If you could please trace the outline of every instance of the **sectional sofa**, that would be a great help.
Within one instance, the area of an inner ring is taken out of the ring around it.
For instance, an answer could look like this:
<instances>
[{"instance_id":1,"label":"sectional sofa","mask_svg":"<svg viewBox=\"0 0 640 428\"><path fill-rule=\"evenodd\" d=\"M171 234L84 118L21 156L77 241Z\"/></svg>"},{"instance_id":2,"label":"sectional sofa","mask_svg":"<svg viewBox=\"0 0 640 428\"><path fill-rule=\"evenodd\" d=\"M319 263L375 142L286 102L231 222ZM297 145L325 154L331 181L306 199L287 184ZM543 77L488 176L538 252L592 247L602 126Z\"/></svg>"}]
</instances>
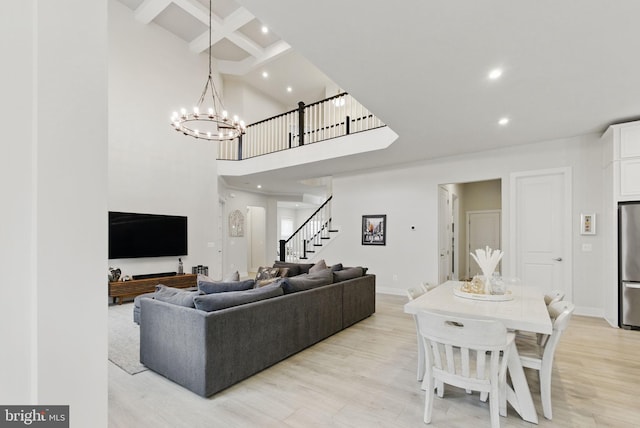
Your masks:
<instances>
[{"instance_id":1,"label":"sectional sofa","mask_svg":"<svg viewBox=\"0 0 640 428\"><path fill-rule=\"evenodd\" d=\"M202 295L202 291L193 291L189 298L188 291L180 290L178 301L146 298L140 299L140 361L149 368L201 396L210 396L334 334L375 313L375 276L360 268L360 275L339 273L326 269L319 273L303 274L278 280L258 289L222 292L217 295ZM197 303L191 308L190 298ZM256 297L260 293L268 296Z\"/></svg>"}]
</instances>

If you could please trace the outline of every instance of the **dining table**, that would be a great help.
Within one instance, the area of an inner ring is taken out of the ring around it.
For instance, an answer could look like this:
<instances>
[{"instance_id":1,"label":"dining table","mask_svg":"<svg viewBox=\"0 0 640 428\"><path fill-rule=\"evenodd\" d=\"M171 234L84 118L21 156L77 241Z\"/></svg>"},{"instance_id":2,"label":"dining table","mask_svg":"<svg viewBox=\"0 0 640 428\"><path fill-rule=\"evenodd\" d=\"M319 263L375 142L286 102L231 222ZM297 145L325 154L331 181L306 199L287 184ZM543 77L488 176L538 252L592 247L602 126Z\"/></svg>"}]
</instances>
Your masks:
<instances>
[{"instance_id":1,"label":"dining table","mask_svg":"<svg viewBox=\"0 0 640 428\"><path fill-rule=\"evenodd\" d=\"M550 335L552 331L552 323L544 299L544 293L538 288L521 284L509 286L504 296L500 297L482 296L461 292L463 283L459 281L448 281L404 305L404 313L415 315L424 310L432 310L454 314L461 317L493 319L501 321L508 330L528 332ZM507 387L507 400L520 416L526 421L538 424L538 417L515 343L508 357L508 370L512 385Z\"/></svg>"}]
</instances>

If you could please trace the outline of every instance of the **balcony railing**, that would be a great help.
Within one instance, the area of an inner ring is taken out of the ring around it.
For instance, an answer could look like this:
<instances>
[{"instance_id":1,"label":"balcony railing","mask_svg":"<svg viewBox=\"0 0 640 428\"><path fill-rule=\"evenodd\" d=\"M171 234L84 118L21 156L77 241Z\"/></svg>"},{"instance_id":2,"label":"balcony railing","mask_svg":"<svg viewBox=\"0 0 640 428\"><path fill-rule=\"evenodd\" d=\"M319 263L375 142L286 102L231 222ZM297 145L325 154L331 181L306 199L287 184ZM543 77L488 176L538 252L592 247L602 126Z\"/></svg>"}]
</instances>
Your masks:
<instances>
[{"instance_id":1,"label":"balcony railing","mask_svg":"<svg viewBox=\"0 0 640 428\"><path fill-rule=\"evenodd\" d=\"M347 93L343 93L309 105L299 102L299 108L282 114L247 126L245 134L236 140L219 143L218 160L241 160L322 141L385 126L379 119Z\"/></svg>"}]
</instances>

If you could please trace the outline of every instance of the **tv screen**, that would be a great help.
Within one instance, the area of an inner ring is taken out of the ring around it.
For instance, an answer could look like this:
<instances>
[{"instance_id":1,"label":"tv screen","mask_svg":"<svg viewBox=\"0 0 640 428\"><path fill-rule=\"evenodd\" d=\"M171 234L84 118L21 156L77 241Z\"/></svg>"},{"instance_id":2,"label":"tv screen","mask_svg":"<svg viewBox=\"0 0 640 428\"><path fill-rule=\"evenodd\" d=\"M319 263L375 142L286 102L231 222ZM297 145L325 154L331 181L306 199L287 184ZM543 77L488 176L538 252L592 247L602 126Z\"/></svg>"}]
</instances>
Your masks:
<instances>
[{"instance_id":1,"label":"tv screen","mask_svg":"<svg viewBox=\"0 0 640 428\"><path fill-rule=\"evenodd\" d=\"M187 217L178 216L133 213L119 212L109 212L109 259L174 256L187 255Z\"/></svg>"}]
</instances>

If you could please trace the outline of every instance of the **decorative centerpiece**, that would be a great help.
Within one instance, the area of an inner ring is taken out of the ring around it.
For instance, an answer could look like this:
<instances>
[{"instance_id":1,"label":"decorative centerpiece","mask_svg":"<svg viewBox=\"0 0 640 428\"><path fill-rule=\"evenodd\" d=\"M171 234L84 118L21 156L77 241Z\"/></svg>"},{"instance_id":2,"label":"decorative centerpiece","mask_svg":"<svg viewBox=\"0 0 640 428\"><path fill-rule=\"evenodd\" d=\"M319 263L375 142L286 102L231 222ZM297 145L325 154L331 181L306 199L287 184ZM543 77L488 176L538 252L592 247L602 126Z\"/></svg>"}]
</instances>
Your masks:
<instances>
[{"instance_id":1,"label":"decorative centerpiece","mask_svg":"<svg viewBox=\"0 0 640 428\"><path fill-rule=\"evenodd\" d=\"M484 294L491 294L491 279L496 268L504 254L500 249L492 250L488 245L483 249L476 249L474 253L469 253L477 263L482 271L484 278L483 277L484 287Z\"/></svg>"}]
</instances>

